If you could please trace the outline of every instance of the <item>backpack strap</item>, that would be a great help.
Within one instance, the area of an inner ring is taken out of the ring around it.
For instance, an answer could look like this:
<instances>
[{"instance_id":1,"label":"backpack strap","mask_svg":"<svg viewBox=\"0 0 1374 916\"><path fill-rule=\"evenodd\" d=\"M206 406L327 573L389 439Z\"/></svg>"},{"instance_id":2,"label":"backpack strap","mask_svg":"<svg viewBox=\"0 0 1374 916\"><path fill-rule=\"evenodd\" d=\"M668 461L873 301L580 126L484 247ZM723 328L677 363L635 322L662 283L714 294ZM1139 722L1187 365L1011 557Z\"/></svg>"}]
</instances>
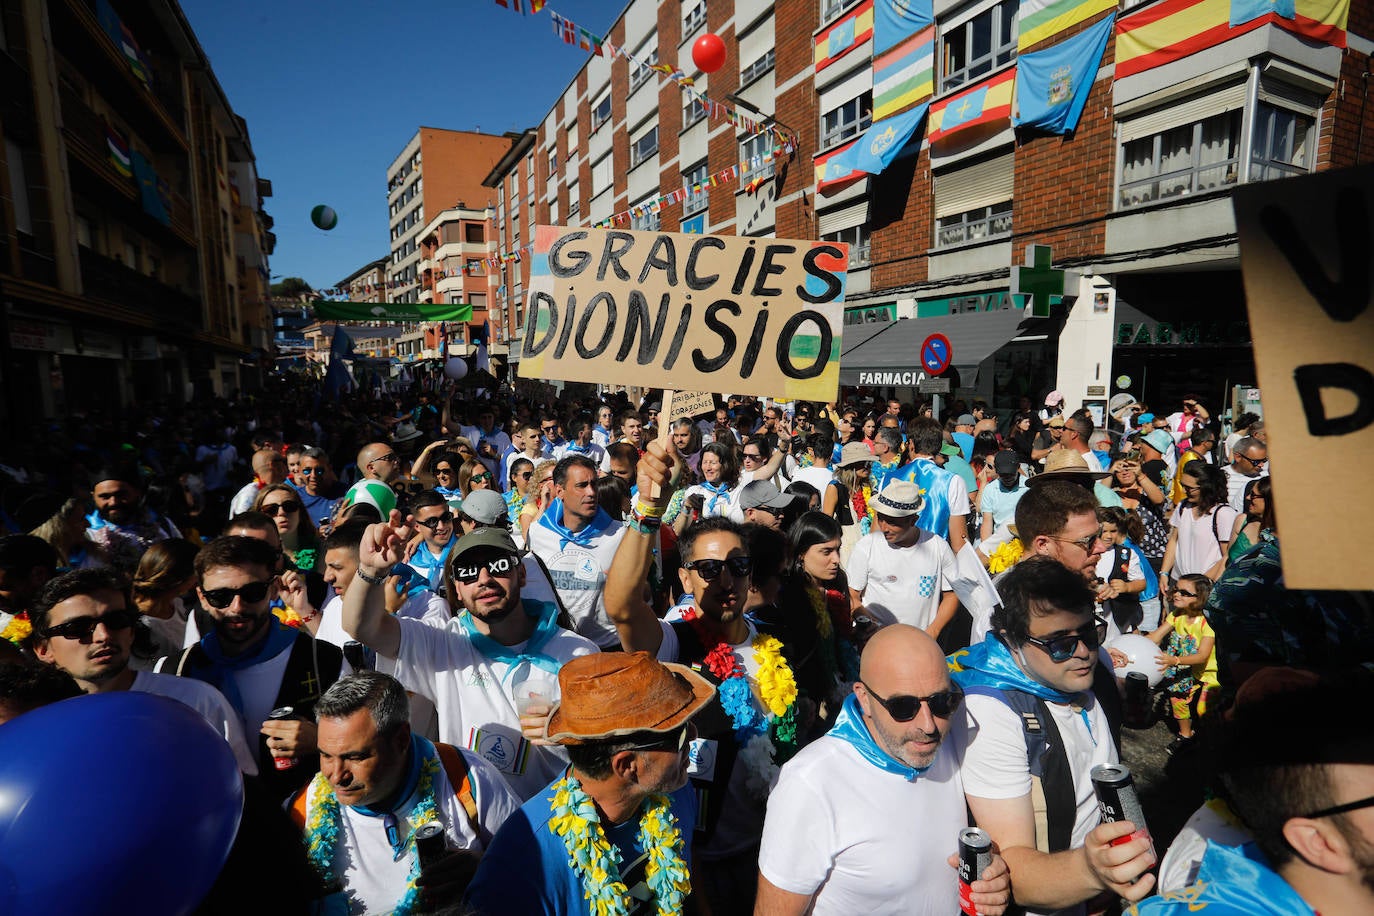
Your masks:
<instances>
[{"instance_id":1,"label":"backpack strap","mask_svg":"<svg viewBox=\"0 0 1374 916\"><path fill-rule=\"evenodd\" d=\"M444 770L475 834L486 842L490 836L489 832L483 830L478 818L478 810L471 777L471 770L465 758L454 746L445 743L435 742L435 747Z\"/></svg>"},{"instance_id":2,"label":"backpack strap","mask_svg":"<svg viewBox=\"0 0 1374 916\"><path fill-rule=\"evenodd\" d=\"M308 816L308 801L310 782L298 791L290 800L287 809L287 814L294 825L299 829L304 831Z\"/></svg>"}]
</instances>

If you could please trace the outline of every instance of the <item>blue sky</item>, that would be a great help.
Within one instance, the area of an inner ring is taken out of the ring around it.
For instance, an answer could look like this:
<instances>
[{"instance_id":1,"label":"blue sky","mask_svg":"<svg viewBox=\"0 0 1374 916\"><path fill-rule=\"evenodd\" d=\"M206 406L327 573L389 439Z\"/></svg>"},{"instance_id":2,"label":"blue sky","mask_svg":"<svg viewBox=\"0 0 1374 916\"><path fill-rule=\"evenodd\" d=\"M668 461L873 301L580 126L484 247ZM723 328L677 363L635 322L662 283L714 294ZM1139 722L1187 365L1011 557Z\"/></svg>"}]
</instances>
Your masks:
<instances>
[{"instance_id":1,"label":"blue sky","mask_svg":"<svg viewBox=\"0 0 1374 916\"><path fill-rule=\"evenodd\" d=\"M553 37L550 8L598 33L605 32L624 6L622 1L554 0L542 14L523 16L501 8L492 0L449 0L419 5L370 0L336 0L330 3L301 0L181 0L182 6L233 107L247 121L261 176L272 180L274 195L266 204L279 240L270 264L274 275L301 276L317 288L329 287L368 262L389 253L385 170L419 126L501 133L536 126L588 56ZM338 227L327 233L312 227L309 210L322 202L339 213Z\"/></svg>"}]
</instances>

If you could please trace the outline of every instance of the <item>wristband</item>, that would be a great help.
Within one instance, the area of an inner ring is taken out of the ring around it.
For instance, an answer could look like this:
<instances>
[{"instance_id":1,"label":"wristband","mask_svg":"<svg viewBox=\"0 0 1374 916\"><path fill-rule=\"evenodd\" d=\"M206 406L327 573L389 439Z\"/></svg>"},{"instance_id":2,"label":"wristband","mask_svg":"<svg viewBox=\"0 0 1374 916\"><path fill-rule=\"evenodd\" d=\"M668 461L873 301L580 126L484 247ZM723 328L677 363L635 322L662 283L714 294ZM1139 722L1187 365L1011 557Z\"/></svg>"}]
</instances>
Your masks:
<instances>
[{"instance_id":1,"label":"wristband","mask_svg":"<svg viewBox=\"0 0 1374 916\"><path fill-rule=\"evenodd\" d=\"M662 523L659 518L648 516L639 511L640 506L637 504L631 511L629 517L625 523L628 528L642 534L655 534L659 529Z\"/></svg>"},{"instance_id":2,"label":"wristband","mask_svg":"<svg viewBox=\"0 0 1374 916\"><path fill-rule=\"evenodd\" d=\"M385 583L387 576L385 573L380 576L374 576L366 573L360 566L356 573L357 577L361 579L365 582L374 585L381 585Z\"/></svg>"},{"instance_id":3,"label":"wristband","mask_svg":"<svg viewBox=\"0 0 1374 916\"><path fill-rule=\"evenodd\" d=\"M632 509L632 514L641 518L658 520L661 519L666 512L667 506L655 506L647 504L642 499L636 499Z\"/></svg>"}]
</instances>

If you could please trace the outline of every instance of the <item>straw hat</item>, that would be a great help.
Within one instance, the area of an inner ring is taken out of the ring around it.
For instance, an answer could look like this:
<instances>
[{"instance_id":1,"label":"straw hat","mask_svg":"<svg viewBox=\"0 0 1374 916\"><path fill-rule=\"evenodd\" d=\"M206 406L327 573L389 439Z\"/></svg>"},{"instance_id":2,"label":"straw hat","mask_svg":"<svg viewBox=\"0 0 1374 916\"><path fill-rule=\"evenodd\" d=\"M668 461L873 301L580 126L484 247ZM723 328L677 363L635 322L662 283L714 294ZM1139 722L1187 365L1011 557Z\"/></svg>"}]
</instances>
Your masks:
<instances>
[{"instance_id":1,"label":"straw hat","mask_svg":"<svg viewBox=\"0 0 1374 916\"><path fill-rule=\"evenodd\" d=\"M845 444L842 448L840 458L834 467L839 468L855 466L872 463L875 459L868 446L861 441L854 441Z\"/></svg>"},{"instance_id":2,"label":"straw hat","mask_svg":"<svg viewBox=\"0 0 1374 916\"><path fill-rule=\"evenodd\" d=\"M917 485L908 481L896 480L887 484L874 500L873 508L876 513L886 516L899 518L917 515L922 511L924 504L922 492Z\"/></svg>"},{"instance_id":3,"label":"straw hat","mask_svg":"<svg viewBox=\"0 0 1374 916\"><path fill-rule=\"evenodd\" d=\"M1108 472L1098 472L1091 469L1084 458L1076 451L1064 448L1059 448L1053 450L1045 457L1045 471L1032 477L1027 482L1028 486L1035 486L1057 480L1075 483L1091 488L1096 481L1108 476Z\"/></svg>"},{"instance_id":4,"label":"straw hat","mask_svg":"<svg viewBox=\"0 0 1374 916\"><path fill-rule=\"evenodd\" d=\"M566 662L558 674L561 698L545 726L545 736L555 743L572 746L640 733L668 734L681 726L707 705L716 694L713 685L685 665L658 662L647 652L584 655Z\"/></svg>"}]
</instances>

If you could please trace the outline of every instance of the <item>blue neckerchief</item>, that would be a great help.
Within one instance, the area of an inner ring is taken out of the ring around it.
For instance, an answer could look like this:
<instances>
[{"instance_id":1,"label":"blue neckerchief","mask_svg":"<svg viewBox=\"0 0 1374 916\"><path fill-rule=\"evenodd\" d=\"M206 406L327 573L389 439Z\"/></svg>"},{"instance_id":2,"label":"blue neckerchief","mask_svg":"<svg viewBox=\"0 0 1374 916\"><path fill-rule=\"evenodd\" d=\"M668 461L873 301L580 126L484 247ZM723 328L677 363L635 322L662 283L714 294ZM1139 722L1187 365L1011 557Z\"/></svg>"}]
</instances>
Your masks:
<instances>
[{"instance_id":1,"label":"blue neckerchief","mask_svg":"<svg viewBox=\"0 0 1374 916\"><path fill-rule=\"evenodd\" d=\"M449 541L436 556L427 544L423 543L419 545L406 565L417 576L423 579L428 587L432 589L442 580L442 571L454 545L458 539L456 535L450 537Z\"/></svg>"},{"instance_id":2,"label":"blue neckerchief","mask_svg":"<svg viewBox=\"0 0 1374 916\"><path fill-rule=\"evenodd\" d=\"M855 695L851 693L844 701L841 710L828 734L852 745L865 760L882 770L901 776L909 782L913 782L930 768L913 768L892 757L876 743L863 720L863 713Z\"/></svg>"},{"instance_id":3,"label":"blue neckerchief","mask_svg":"<svg viewBox=\"0 0 1374 916\"><path fill-rule=\"evenodd\" d=\"M294 644L298 631L283 624L273 615L269 619L269 632L256 649L236 656L227 656L220 645L217 631L213 631L201 639L200 645L211 664L208 681L221 691L241 717L245 714L243 700L231 673L265 662L290 649Z\"/></svg>"},{"instance_id":4,"label":"blue neckerchief","mask_svg":"<svg viewBox=\"0 0 1374 916\"><path fill-rule=\"evenodd\" d=\"M699 485L712 494L704 507L703 518L716 517L715 507L723 496L727 498L732 488L727 484L723 482L715 484L704 481Z\"/></svg>"},{"instance_id":5,"label":"blue neckerchief","mask_svg":"<svg viewBox=\"0 0 1374 916\"><path fill-rule=\"evenodd\" d=\"M570 542L588 550L592 549L592 539L606 531L612 525L612 519L604 509L599 508L595 517L578 532L573 532L562 523L564 508L561 498L553 499L536 523L558 535L560 552L565 549Z\"/></svg>"},{"instance_id":6,"label":"blue neckerchief","mask_svg":"<svg viewBox=\"0 0 1374 916\"><path fill-rule=\"evenodd\" d=\"M424 761L436 754L436 749L430 741L412 732L409 751L410 760L406 778L399 792L390 799L388 803L375 809L360 805L347 806L356 813L368 817L386 819L386 835L393 852L394 860L399 860L409 847L411 830L402 836L399 827L405 821L394 816L392 812L412 796L416 790Z\"/></svg>"},{"instance_id":7,"label":"blue neckerchief","mask_svg":"<svg viewBox=\"0 0 1374 916\"><path fill-rule=\"evenodd\" d=\"M1198 909L1227 916L1266 914L1289 916L1314 913L1313 909L1274 871L1254 842L1234 847L1208 840L1199 866L1196 882L1188 891L1150 899L1162 903L1157 909L1148 909L1149 913L1191 912ZM1148 912L1142 904L1141 913Z\"/></svg>"},{"instance_id":8,"label":"blue neckerchief","mask_svg":"<svg viewBox=\"0 0 1374 916\"><path fill-rule=\"evenodd\" d=\"M572 444L566 447L567 452L583 455L587 455L592 453L592 445L584 445Z\"/></svg>"},{"instance_id":9,"label":"blue neckerchief","mask_svg":"<svg viewBox=\"0 0 1374 916\"><path fill-rule=\"evenodd\" d=\"M458 488L449 488L436 485L433 489L446 498L455 496L459 496L461 499L461 490Z\"/></svg>"},{"instance_id":10,"label":"blue neckerchief","mask_svg":"<svg viewBox=\"0 0 1374 916\"><path fill-rule=\"evenodd\" d=\"M1070 705L1076 695L1065 693L1035 680L1018 665L1010 650L995 633L987 633L983 642L951 655L948 660L953 680L963 689L982 687L1000 690L1017 690L1050 702ZM1080 709L1079 713L1088 731L1089 737L1093 738L1090 718L1086 709Z\"/></svg>"},{"instance_id":11,"label":"blue neckerchief","mask_svg":"<svg viewBox=\"0 0 1374 916\"><path fill-rule=\"evenodd\" d=\"M536 620L536 625L522 652L517 652L477 630L470 613L462 611L457 618L465 633L474 646L488 659L509 664L508 677L522 661L556 675L561 667L561 662L540 651L558 632L557 609L553 603L526 598L522 600L522 607L526 615Z\"/></svg>"}]
</instances>

